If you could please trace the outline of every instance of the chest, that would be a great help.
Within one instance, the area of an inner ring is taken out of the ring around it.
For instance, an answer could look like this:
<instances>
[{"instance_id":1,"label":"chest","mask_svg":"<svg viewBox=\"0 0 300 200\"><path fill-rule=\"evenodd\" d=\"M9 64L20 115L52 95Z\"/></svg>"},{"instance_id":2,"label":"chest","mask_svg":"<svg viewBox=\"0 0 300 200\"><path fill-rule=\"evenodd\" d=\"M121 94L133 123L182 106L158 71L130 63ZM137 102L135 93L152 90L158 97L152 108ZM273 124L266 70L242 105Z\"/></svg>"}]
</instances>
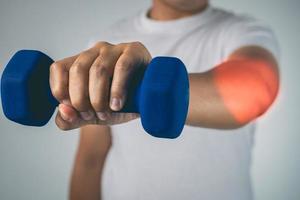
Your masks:
<instances>
[{"instance_id":1,"label":"chest","mask_svg":"<svg viewBox=\"0 0 300 200\"><path fill-rule=\"evenodd\" d=\"M202 72L210 69L216 65L224 60L223 51L223 42L218 31L203 29L199 30L184 33L186 34L176 35L142 34L138 34L138 33L125 36L121 39L117 37L116 42L123 42L138 41L142 42L151 53L152 57L159 56L172 56L180 58L185 64L189 72Z\"/></svg>"}]
</instances>

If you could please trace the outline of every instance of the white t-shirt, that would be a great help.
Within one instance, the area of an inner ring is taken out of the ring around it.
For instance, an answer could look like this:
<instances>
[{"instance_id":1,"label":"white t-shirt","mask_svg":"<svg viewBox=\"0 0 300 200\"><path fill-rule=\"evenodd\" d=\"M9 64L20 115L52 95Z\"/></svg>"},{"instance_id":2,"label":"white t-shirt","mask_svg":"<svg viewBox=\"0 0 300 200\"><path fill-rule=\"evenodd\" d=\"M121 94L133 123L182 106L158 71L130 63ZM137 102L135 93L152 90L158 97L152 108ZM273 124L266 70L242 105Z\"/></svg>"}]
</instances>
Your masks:
<instances>
[{"instance_id":1,"label":"white t-shirt","mask_svg":"<svg viewBox=\"0 0 300 200\"><path fill-rule=\"evenodd\" d=\"M251 179L250 175L251 159L251 153L255 128L253 123L235 130L219 130L197 127L185 126L181 136L175 140L154 138L146 133L143 129L139 119L128 123L112 126L113 143L105 164L102 181L102 192L103 200L192 200L196 199L209 200L248 200L252 199ZM107 31L95 37L92 41L104 40L113 43L139 41L143 43L153 56L176 56L184 62L189 72L201 72L211 69L222 61L236 49L246 45L258 45L267 49L278 58L278 49L276 40L271 30L260 22L250 17L238 15L214 8L208 7L205 11L190 17L169 21L157 21L147 18L147 11L143 11L136 15L121 21L114 25Z\"/></svg>"}]
</instances>

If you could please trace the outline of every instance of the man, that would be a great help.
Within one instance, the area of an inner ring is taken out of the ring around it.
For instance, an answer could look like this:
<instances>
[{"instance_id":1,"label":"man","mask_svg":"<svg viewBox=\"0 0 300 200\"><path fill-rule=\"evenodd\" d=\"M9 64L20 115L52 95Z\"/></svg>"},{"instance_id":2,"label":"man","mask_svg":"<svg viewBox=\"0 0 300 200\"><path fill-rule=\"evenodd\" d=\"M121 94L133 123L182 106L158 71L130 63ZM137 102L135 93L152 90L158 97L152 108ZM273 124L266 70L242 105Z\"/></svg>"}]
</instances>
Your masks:
<instances>
[{"instance_id":1,"label":"man","mask_svg":"<svg viewBox=\"0 0 300 200\"><path fill-rule=\"evenodd\" d=\"M145 199L161 199L248 200L252 199L250 172L252 142L254 131L254 121L270 107L278 91L279 79L277 63L278 49L276 41L270 29L250 17L241 16L211 7L206 0L154 0L151 9L118 23L99 37L103 42L94 42L93 46L79 54L56 62L51 66L50 77L51 88L54 95L60 102L56 123L61 129L66 130L81 127L80 141L71 182L70 199L102 199L107 200L124 199L128 200ZM181 136L174 140L159 139L150 136L144 132L137 118L138 114L111 113L121 109L127 97L127 86L136 69L146 66L154 56L160 55L175 56L183 60L189 72L190 90L190 105L185 127Z\"/></svg>"}]
</instances>

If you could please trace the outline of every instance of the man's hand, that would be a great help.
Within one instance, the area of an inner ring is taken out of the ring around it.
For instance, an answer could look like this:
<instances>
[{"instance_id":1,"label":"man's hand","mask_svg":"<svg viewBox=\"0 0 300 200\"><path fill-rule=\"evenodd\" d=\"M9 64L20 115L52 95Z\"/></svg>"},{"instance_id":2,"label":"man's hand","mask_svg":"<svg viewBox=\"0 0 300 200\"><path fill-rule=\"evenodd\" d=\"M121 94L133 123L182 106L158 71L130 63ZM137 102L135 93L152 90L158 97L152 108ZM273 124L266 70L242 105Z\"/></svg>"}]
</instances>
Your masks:
<instances>
[{"instance_id":1,"label":"man's hand","mask_svg":"<svg viewBox=\"0 0 300 200\"><path fill-rule=\"evenodd\" d=\"M116 124L129 121L138 117L138 115L133 113L116 113L111 111L119 111L123 107L127 97L128 86L133 75L140 67L145 68L151 60L151 56L147 49L139 42L125 43L115 45L105 42L99 42L91 48L77 55L63 59L52 64L50 70L50 85L52 93L56 99L60 102L59 109L56 118L56 123L59 128L66 130L77 128L87 124Z\"/></svg>"}]
</instances>

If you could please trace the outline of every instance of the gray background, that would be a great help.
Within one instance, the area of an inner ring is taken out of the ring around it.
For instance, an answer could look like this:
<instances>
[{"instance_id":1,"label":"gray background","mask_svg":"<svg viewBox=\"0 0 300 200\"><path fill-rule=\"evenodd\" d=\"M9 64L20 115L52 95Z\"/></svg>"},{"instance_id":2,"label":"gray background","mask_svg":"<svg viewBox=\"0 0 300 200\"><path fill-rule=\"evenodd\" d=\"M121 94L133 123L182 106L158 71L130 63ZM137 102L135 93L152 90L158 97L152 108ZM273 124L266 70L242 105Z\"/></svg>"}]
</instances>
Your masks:
<instances>
[{"instance_id":1,"label":"gray background","mask_svg":"<svg viewBox=\"0 0 300 200\"><path fill-rule=\"evenodd\" d=\"M300 139L300 116L298 104L300 100L299 77L300 71L299 63L300 31L300 0L213 0L211 4L239 12L253 15L265 21L271 25L279 40L282 52L281 63L281 90L277 100L269 112L259 120L255 143L253 168L252 172L256 199L261 200L296 200L300 199L300 149L299 145ZM0 0L0 68L1 72L12 54L17 50L22 48L37 49L44 51L55 59L59 59L76 53L85 47L90 37L117 20L149 6L151 0L112 0L108 1L98 0ZM22 127L6 120L0 110L0 200L17 199L67 199L69 178L78 137L77 131L63 132L59 131L52 120L46 127L40 128Z\"/></svg>"}]
</instances>

